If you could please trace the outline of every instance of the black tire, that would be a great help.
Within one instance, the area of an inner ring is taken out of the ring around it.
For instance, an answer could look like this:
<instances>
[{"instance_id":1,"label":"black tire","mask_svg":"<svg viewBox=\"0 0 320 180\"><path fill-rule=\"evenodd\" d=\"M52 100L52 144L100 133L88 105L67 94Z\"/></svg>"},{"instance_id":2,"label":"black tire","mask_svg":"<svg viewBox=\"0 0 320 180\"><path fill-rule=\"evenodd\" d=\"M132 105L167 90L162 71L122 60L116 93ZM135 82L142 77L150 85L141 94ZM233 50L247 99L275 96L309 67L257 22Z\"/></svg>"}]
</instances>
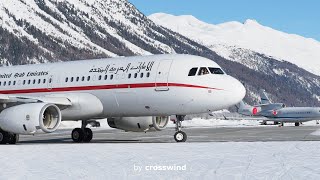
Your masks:
<instances>
[{"instance_id":1,"label":"black tire","mask_svg":"<svg viewBox=\"0 0 320 180\"><path fill-rule=\"evenodd\" d=\"M274 125L278 125L279 123L280 122L274 121Z\"/></svg>"},{"instance_id":2,"label":"black tire","mask_svg":"<svg viewBox=\"0 0 320 180\"><path fill-rule=\"evenodd\" d=\"M8 141L9 144L16 144L19 140L19 135L17 134L10 134L10 137Z\"/></svg>"},{"instance_id":3,"label":"black tire","mask_svg":"<svg viewBox=\"0 0 320 180\"><path fill-rule=\"evenodd\" d=\"M91 129L89 128L85 128L84 131L84 135L85 133L84 137L83 142L90 142L91 141L93 137L93 133Z\"/></svg>"},{"instance_id":4,"label":"black tire","mask_svg":"<svg viewBox=\"0 0 320 180\"><path fill-rule=\"evenodd\" d=\"M295 122L295 126L299 126L301 124L299 122Z\"/></svg>"},{"instance_id":5,"label":"black tire","mask_svg":"<svg viewBox=\"0 0 320 180\"><path fill-rule=\"evenodd\" d=\"M186 133L182 131L179 131L174 134L174 138L176 142L185 142L187 140L187 136Z\"/></svg>"},{"instance_id":6,"label":"black tire","mask_svg":"<svg viewBox=\"0 0 320 180\"><path fill-rule=\"evenodd\" d=\"M9 133L8 133L4 131L0 131L0 144L7 144L9 139Z\"/></svg>"},{"instance_id":7,"label":"black tire","mask_svg":"<svg viewBox=\"0 0 320 180\"><path fill-rule=\"evenodd\" d=\"M82 142L83 140L85 135L83 130L80 128L76 128L72 131L71 136L73 141L77 143Z\"/></svg>"}]
</instances>

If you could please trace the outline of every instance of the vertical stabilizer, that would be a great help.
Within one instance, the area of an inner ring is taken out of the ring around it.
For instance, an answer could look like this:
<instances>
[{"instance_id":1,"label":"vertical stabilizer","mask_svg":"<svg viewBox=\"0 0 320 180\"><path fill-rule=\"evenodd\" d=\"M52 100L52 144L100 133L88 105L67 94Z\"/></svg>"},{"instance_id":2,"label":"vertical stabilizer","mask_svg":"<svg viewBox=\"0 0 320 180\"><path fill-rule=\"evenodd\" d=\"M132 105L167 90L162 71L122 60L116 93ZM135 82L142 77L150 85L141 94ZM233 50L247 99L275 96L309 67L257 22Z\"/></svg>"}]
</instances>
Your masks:
<instances>
[{"instance_id":1,"label":"vertical stabilizer","mask_svg":"<svg viewBox=\"0 0 320 180\"><path fill-rule=\"evenodd\" d=\"M259 91L260 95L260 104L271 104L271 102L265 92L266 91L262 89Z\"/></svg>"}]
</instances>

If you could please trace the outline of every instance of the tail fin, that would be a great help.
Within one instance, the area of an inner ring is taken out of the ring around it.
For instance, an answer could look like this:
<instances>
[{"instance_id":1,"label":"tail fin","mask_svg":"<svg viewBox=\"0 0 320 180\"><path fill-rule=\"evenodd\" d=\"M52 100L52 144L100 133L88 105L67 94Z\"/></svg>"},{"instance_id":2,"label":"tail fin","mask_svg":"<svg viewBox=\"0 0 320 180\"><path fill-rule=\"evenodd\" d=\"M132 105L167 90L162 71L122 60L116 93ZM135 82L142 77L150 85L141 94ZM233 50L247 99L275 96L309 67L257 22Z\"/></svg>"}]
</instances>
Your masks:
<instances>
[{"instance_id":1,"label":"tail fin","mask_svg":"<svg viewBox=\"0 0 320 180\"><path fill-rule=\"evenodd\" d=\"M265 92L266 91L262 89L258 92L260 93L260 100L261 100L260 104L271 104L272 103L269 99Z\"/></svg>"}]
</instances>

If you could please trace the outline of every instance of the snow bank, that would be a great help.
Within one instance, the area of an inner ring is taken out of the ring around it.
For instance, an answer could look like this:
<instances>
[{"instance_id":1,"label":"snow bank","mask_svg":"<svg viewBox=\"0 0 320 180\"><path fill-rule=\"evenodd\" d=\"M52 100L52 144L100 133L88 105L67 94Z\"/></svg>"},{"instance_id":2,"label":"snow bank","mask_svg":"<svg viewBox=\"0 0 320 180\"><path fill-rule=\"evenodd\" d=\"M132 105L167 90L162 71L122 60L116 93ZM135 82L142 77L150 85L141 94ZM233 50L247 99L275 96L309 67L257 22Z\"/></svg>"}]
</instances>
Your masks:
<instances>
[{"instance_id":1,"label":"snow bank","mask_svg":"<svg viewBox=\"0 0 320 180\"><path fill-rule=\"evenodd\" d=\"M261 121L253 120L242 120L230 120L214 119L208 119L194 118L191 120L186 120L183 122L183 126L186 127L248 127L265 126L260 124ZM71 129L79 127L81 127L81 121L63 121L60 126L61 129ZM108 129L110 128L107 122L107 119L98 120L99 123L100 121L100 127L98 128ZM305 126L317 126L316 121L310 121L302 123ZM168 127L175 127L175 125L171 120L168 124ZM285 126L294 126L294 123L285 123ZM272 124L274 122L268 122L268 124ZM319 130L319 134L320 136L320 132Z\"/></svg>"},{"instance_id":2,"label":"snow bank","mask_svg":"<svg viewBox=\"0 0 320 180\"><path fill-rule=\"evenodd\" d=\"M183 126L186 127L226 127L231 127L229 126L236 127L252 126L256 126L260 125L259 121L253 120L227 120L211 119L207 119L195 118L191 120L187 120L183 122ZM171 123L167 125L170 127L176 126L172 123Z\"/></svg>"}]
</instances>

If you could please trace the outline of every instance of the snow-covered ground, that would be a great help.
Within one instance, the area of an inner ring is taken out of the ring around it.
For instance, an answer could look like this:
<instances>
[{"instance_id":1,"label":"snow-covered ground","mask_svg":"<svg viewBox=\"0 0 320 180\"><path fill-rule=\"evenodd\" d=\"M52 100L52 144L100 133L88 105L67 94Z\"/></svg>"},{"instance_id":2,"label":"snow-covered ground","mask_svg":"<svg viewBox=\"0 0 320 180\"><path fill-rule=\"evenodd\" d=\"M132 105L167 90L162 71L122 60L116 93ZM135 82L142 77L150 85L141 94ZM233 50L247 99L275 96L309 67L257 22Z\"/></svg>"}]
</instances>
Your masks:
<instances>
[{"instance_id":1,"label":"snow-covered ground","mask_svg":"<svg viewBox=\"0 0 320 180\"><path fill-rule=\"evenodd\" d=\"M320 166L318 166L320 159L319 148L320 150L320 142L304 142L294 141L292 142L222 142L200 143L118 143L64 144L25 144L1 146L0 151L0 162L2 166L0 175L0 179L121 179L236 179L320 179ZM184 126L191 127L218 127L260 126L258 121L240 120L223 120L195 118L184 122ZM80 126L80 122L63 122L63 128L71 128ZM107 121L100 121L102 128L108 128ZM315 121L311 121L304 124L307 125L316 125ZM313 135L320 135L320 130L310 133ZM172 123L168 126L174 126Z\"/></svg>"},{"instance_id":2,"label":"snow-covered ground","mask_svg":"<svg viewBox=\"0 0 320 180\"><path fill-rule=\"evenodd\" d=\"M2 166L0 175L0 179L139 179L143 178L148 179L320 179L319 153L320 142L225 142L221 143L162 143L100 144L50 144L1 146L0 151L0 162ZM164 168L173 168L173 170L159 170Z\"/></svg>"}]
</instances>

